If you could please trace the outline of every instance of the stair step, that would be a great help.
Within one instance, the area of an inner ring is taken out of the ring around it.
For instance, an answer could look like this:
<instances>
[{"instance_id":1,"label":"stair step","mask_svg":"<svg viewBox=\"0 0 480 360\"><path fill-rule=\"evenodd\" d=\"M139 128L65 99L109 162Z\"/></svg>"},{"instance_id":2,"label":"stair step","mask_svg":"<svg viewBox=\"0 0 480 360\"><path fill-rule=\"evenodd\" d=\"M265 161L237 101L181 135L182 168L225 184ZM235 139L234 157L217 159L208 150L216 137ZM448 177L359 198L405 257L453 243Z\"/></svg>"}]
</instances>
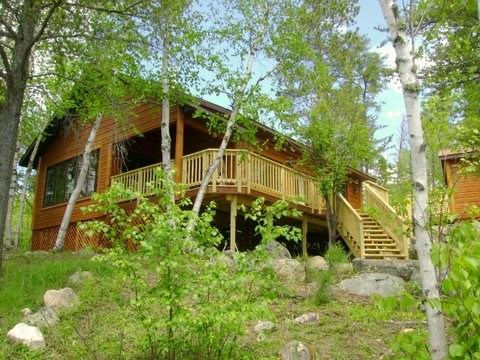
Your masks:
<instances>
[{"instance_id":1,"label":"stair step","mask_svg":"<svg viewBox=\"0 0 480 360\"><path fill-rule=\"evenodd\" d=\"M402 255L398 254L390 254L386 255L382 254L365 254L365 258L368 259L385 259L392 258L401 259L405 259L406 257Z\"/></svg>"},{"instance_id":2,"label":"stair step","mask_svg":"<svg viewBox=\"0 0 480 360\"><path fill-rule=\"evenodd\" d=\"M374 239L365 239L364 244L367 245L391 245L395 246L396 244L393 240L389 239L382 240Z\"/></svg>"},{"instance_id":3,"label":"stair step","mask_svg":"<svg viewBox=\"0 0 480 360\"><path fill-rule=\"evenodd\" d=\"M396 244L378 244L372 243L374 244L365 244L365 248L368 249L373 248L380 248L391 249L391 248L395 249L397 248Z\"/></svg>"},{"instance_id":4,"label":"stair step","mask_svg":"<svg viewBox=\"0 0 480 360\"><path fill-rule=\"evenodd\" d=\"M391 251L377 250L372 250L370 249L369 251L365 251L365 254L372 255L385 255L383 256L392 255L400 255L400 250Z\"/></svg>"}]
</instances>

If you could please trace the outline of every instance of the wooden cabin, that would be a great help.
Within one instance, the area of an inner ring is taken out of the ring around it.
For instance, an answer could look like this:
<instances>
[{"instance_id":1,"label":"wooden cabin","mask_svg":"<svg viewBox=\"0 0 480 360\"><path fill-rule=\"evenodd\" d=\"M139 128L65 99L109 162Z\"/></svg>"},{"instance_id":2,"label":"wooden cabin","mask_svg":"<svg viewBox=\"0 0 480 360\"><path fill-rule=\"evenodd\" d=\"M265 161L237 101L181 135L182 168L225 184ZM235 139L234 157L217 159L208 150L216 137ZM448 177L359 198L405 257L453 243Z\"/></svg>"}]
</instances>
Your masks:
<instances>
[{"instance_id":1,"label":"wooden cabin","mask_svg":"<svg viewBox=\"0 0 480 360\"><path fill-rule=\"evenodd\" d=\"M302 219L288 219L290 223L301 227L304 239L301 252L319 253L326 247L327 235L325 204L307 168L297 165L301 155L301 147L293 141L288 141L281 151L275 148L276 131L257 123L257 138L262 147L253 147L239 141L230 143L221 165L211 180L204 203L214 200L217 204L216 226L228 235L230 248L242 250L254 248L255 244L254 226L237 213L238 204L250 205L255 198L262 196L270 203L278 199L290 200L299 196L303 201L295 206L303 212ZM82 214L81 207L91 204L90 193L105 191L113 181L135 188L147 195L148 190L145 185L161 162L160 134L161 108L154 103L144 102L136 107L121 129L111 116L103 119L93 148L94 160L90 168L82 198L77 201L68 231L64 249L73 251L88 246L105 246L101 239L93 240L85 236L76 226L77 222L101 216L103 214ZM61 121L51 125L48 137L42 143L35 161L37 173L33 217L32 250L49 250L53 247L69 196L73 189L79 159L90 130L89 126L74 132L62 127ZM173 106L170 110L170 130L172 141L172 161L177 169L176 181L185 184L187 191L186 196L194 197L207 168L211 163L221 143L221 136L210 133L205 119L194 115L199 111L224 116L229 114L230 110L200 99L198 103ZM352 169L342 200L340 232L355 256L379 258L390 257L405 258L407 253L405 242L392 229L381 244L374 243L377 237L365 233L366 220L359 215L366 189L370 195L366 196L367 201L385 202L384 190L374 184L370 176ZM33 146L31 146L19 163L25 167L28 162ZM122 202L123 208L134 209L136 200ZM116 151L122 143L123 153Z\"/></svg>"},{"instance_id":2,"label":"wooden cabin","mask_svg":"<svg viewBox=\"0 0 480 360\"><path fill-rule=\"evenodd\" d=\"M468 218L467 209L472 206L476 206L480 208L480 173L470 172L466 174L463 170L467 164L462 160L471 156L478 158L479 154L473 151L465 152L446 150L442 150L439 154L443 170L445 183L452 191L448 204L448 208L449 212L457 214L462 218Z\"/></svg>"}]
</instances>

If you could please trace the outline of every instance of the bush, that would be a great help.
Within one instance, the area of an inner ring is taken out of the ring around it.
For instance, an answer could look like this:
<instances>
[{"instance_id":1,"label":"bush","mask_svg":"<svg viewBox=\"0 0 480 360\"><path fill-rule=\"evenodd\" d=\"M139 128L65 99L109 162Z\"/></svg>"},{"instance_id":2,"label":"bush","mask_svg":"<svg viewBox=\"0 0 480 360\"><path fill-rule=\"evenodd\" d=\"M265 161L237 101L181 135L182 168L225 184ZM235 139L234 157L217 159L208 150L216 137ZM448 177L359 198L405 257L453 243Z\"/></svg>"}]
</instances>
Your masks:
<instances>
[{"instance_id":1,"label":"bush","mask_svg":"<svg viewBox=\"0 0 480 360\"><path fill-rule=\"evenodd\" d=\"M246 333L249 321L261 317L269 317L268 302L275 294L276 285L273 272L270 268L261 265L266 261L262 252L235 253L228 258L213 247L221 240L221 235L211 224L214 211L213 203L197 219L193 232L189 232L187 225L195 214L183 209L188 205L188 199L173 205L160 189L157 193L158 203L135 194L122 194L125 190L114 184L107 193L94 195L97 204L87 210L106 213L108 221L93 221L82 225L82 229L94 235L100 233L113 243L114 247L103 259L117 268L124 276L120 306L125 311L130 311L143 331L139 331L135 339L146 357L152 359L163 358L213 359L236 358L240 349L239 338ZM133 196L139 200L136 209L130 214L118 206L115 199ZM134 253L127 250L132 246L137 249Z\"/></svg>"},{"instance_id":2,"label":"bush","mask_svg":"<svg viewBox=\"0 0 480 360\"><path fill-rule=\"evenodd\" d=\"M315 304L320 305L330 302L330 292L331 286L336 277L337 273L337 265L343 263L348 263L348 256L344 248L339 243L335 243L330 245L326 252L324 256L325 260L327 261L329 266L328 270L324 270L317 275L317 289L314 295L314 300Z\"/></svg>"},{"instance_id":3,"label":"bush","mask_svg":"<svg viewBox=\"0 0 480 360\"><path fill-rule=\"evenodd\" d=\"M442 304L445 314L453 320L452 330L455 335L455 342L449 346L450 357L455 359L474 358L480 358L480 234L478 221L467 221L458 224L451 228L448 235L446 244L436 243L433 252L433 259L436 265L440 267L446 276L442 284Z\"/></svg>"}]
</instances>

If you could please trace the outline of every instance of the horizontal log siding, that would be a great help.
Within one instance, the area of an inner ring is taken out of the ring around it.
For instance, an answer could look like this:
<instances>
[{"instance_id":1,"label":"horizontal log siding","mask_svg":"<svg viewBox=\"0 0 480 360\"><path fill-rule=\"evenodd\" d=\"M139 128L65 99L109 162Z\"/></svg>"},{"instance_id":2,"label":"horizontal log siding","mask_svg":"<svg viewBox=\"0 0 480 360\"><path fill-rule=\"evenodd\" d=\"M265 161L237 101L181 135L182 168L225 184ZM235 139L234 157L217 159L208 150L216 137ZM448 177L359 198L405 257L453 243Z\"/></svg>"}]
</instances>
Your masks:
<instances>
[{"instance_id":1,"label":"horizontal log siding","mask_svg":"<svg viewBox=\"0 0 480 360\"><path fill-rule=\"evenodd\" d=\"M77 133L63 131L55 137L41 157L40 165L37 171L37 196L32 226L34 230L51 227L60 224L67 203L43 208L46 176L46 170L49 166L54 165L82 154L86 140L91 128L91 124ZM108 154L108 147L119 140L133 136L137 131L144 132L159 128L161 116L157 106L144 103L136 107L135 113L124 120L125 123L133 123L135 129L131 126L117 126L113 118L109 117L103 119L95 141L94 149L99 149L99 169L97 177L97 192L103 192L109 184L108 174L111 174L112 161ZM80 208L92 203L89 198L78 200L73 213L71 223L100 216L102 214L83 214ZM170 113L172 122L176 122L177 111L173 108Z\"/></svg>"},{"instance_id":2,"label":"horizontal log siding","mask_svg":"<svg viewBox=\"0 0 480 360\"><path fill-rule=\"evenodd\" d=\"M480 176L469 174L467 176L459 174L459 170L455 169L459 164L458 160L447 161L447 182L449 186L455 188L451 201L452 206L449 210L453 213L457 213L463 216L466 216L465 212L468 207L475 205L480 207Z\"/></svg>"}]
</instances>

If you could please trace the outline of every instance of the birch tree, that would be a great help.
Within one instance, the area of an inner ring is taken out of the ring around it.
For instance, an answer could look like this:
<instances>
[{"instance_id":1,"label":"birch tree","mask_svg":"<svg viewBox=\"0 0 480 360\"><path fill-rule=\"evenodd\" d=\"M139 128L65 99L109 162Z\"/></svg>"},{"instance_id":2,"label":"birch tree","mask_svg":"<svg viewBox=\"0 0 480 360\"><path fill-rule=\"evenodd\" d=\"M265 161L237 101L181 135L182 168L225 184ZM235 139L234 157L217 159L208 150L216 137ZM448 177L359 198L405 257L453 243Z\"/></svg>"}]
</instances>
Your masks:
<instances>
[{"instance_id":1,"label":"birch tree","mask_svg":"<svg viewBox=\"0 0 480 360\"><path fill-rule=\"evenodd\" d=\"M164 190L168 192L170 203L173 204L175 200L171 161L170 108L173 104L181 103L188 97L183 89L187 87L194 88L198 80L198 70L201 65L201 46L203 34L200 24L203 18L201 14L193 9L192 0L181 0L175 1L162 0L158 1L151 1L146 9L140 13L143 22L140 26L147 34L150 61L153 65L151 70L147 71L152 79L151 84L155 84L159 78L159 92L154 85L151 91L154 98L160 97L162 110L161 125L161 142L162 166L167 186ZM166 204L167 211L171 204Z\"/></svg>"},{"instance_id":2,"label":"birch tree","mask_svg":"<svg viewBox=\"0 0 480 360\"><path fill-rule=\"evenodd\" d=\"M5 233L5 242L7 247L14 247L14 241L12 229L13 229L13 210L14 206L16 189L17 185L17 162L19 154L20 149L20 145L17 139L15 150L13 162L11 182L8 195L8 201L6 218Z\"/></svg>"},{"instance_id":3,"label":"birch tree","mask_svg":"<svg viewBox=\"0 0 480 360\"><path fill-rule=\"evenodd\" d=\"M412 173L412 181L414 197L414 229L416 248L419 260L420 272L422 283L423 294L427 300L426 309L430 342L430 350L432 359L446 359L448 355L448 349L445 331L445 324L442 312L439 290L439 284L431 257L432 244L426 227L427 223L427 214L428 196L426 146L424 141L419 102L419 94L421 90L421 85L417 77L414 62L414 56L405 30L406 24L400 13L398 5L392 0L380 0L380 5L382 9L395 50L396 56L397 70L402 87L408 125L411 155Z\"/></svg>"},{"instance_id":4,"label":"birch tree","mask_svg":"<svg viewBox=\"0 0 480 360\"><path fill-rule=\"evenodd\" d=\"M35 141L34 147L30 156L24 178L23 179L22 189L20 194L19 207L16 225L14 231L14 246L18 248L20 245L20 232L22 227L24 216L25 207L27 198L28 189L28 185L33 167L34 161L36 157L41 141L42 137L39 135Z\"/></svg>"},{"instance_id":5,"label":"birch tree","mask_svg":"<svg viewBox=\"0 0 480 360\"><path fill-rule=\"evenodd\" d=\"M225 2L216 11L214 18L218 27L213 38L212 44L218 38L217 53L215 59L225 61L226 58L230 63L215 62L211 69L216 68L216 84L206 91L226 95L230 101L231 111L225 120L225 125L223 129L223 136L219 149L207 170L197 193L193 206L193 213L198 215L209 183L215 171L219 166L234 132L240 122L247 127L251 128L251 119L258 120L258 111L266 105L260 101L265 98L261 93L259 85L273 74L282 64L287 59L277 59L265 70L256 72L255 65L259 58L274 54L274 48L281 46L276 40L276 34L288 34L294 36L293 28L286 25L293 25L295 19L288 19L293 5L290 1L262 0L230 0ZM191 231L196 224L193 219L189 226ZM230 67L238 61L239 66L233 69Z\"/></svg>"},{"instance_id":6,"label":"birch tree","mask_svg":"<svg viewBox=\"0 0 480 360\"><path fill-rule=\"evenodd\" d=\"M103 113L98 113L92 125L89 136L86 143L82 157L81 167L75 187L68 201L66 208L57 236L53 250L57 252L63 248L70 221L76 202L78 199L84 186L86 178L87 178L88 170L90 164L91 152L95 139L103 117Z\"/></svg>"}]
</instances>

